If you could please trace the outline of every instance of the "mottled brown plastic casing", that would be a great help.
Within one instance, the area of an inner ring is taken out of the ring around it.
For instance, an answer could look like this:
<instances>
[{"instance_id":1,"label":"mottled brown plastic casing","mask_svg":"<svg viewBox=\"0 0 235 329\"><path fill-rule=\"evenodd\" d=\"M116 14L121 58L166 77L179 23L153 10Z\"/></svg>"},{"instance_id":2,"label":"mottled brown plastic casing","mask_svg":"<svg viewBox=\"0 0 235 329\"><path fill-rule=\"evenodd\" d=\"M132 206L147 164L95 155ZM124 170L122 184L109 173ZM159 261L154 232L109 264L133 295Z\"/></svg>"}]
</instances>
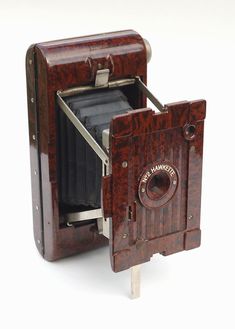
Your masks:
<instances>
[{"instance_id":1,"label":"mottled brown plastic casing","mask_svg":"<svg viewBox=\"0 0 235 329\"><path fill-rule=\"evenodd\" d=\"M36 244L39 251L49 261L99 247L108 244L107 238L98 234L97 227L94 221L78 227L61 227L59 217L56 146L57 141L56 118L56 113L59 109L56 103L56 91L79 86L93 84L98 67L110 68L110 80L140 76L146 83L146 51L144 42L140 35L133 30L123 31L42 43L33 45L27 50L26 61L27 89L31 168L33 214L34 234ZM137 92L129 92L128 98L132 99L136 108L145 106L145 98Z\"/></svg>"},{"instance_id":2,"label":"mottled brown plastic casing","mask_svg":"<svg viewBox=\"0 0 235 329\"><path fill-rule=\"evenodd\" d=\"M190 102L183 102L166 105L164 113L156 113L149 109L136 110L124 115L120 115L112 120L110 138L111 149L110 156L112 174L104 179L105 190L104 199L110 201L106 205L106 215L112 216L110 238L111 260L113 270L117 272L150 260L151 256L155 253L167 255L181 251L199 247L201 238L200 223L201 179L202 171L203 131L206 105L204 100ZM147 207L142 204L139 193L146 194L140 190L143 173L151 170L156 162L160 164L168 164L174 168L177 173L172 181L176 186L169 190L168 202L157 208L154 200ZM122 162L127 162L128 166L123 166Z\"/></svg>"},{"instance_id":3,"label":"mottled brown plastic casing","mask_svg":"<svg viewBox=\"0 0 235 329\"><path fill-rule=\"evenodd\" d=\"M106 217L110 217L110 252L112 268L116 272L123 270L140 263L148 261L155 252L166 255L200 246L200 212L203 134L203 127L205 115L205 101L184 102L166 105L163 113L156 113L146 107L146 99L137 87L124 87L123 90L134 110L124 115L114 117L110 126L110 175L103 178L102 189L103 201L103 210ZM39 251L44 258L51 261L108 244L108 239L98 233L96 221L89 221L80 226L70 227L60 224L60 215L58 196L57 167L57 133L56 122L58 107L56 101L56 92L74 87L94 84L95 76L98 68L110 68L110 81L114 80L139 76L143 82L147 83L147 73L146 50L144 42L140 35L132 30L124 31L36 44L27 50L26 61L28 105L32 190L34 232L35 241ZM177 175L176 187L172 187L166 203L158 207L142 194L141 178L152 164L163 162L173 166ZM123 167L123 162L128 163Z\"/></svg>"}]
</instances>

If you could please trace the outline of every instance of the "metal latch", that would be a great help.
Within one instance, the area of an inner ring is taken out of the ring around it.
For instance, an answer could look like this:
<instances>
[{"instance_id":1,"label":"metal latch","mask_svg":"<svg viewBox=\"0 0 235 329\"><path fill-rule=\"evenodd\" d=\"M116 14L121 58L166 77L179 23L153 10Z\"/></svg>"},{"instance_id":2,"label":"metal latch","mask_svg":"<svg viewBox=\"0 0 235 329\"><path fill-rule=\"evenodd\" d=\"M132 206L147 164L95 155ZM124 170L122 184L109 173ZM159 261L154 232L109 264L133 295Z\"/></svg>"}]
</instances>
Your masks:
<instances>
[{"instance_id":1,"label":"metal latch","mask_svg":"<svg viewBox=\"0 0 235 329\"><path fill-rule=\"evenodd\" d=\"M108 85L109 77L110 70L108 69L99 69L101 70L97 70L95 80L95 87L105 86Z\"/></svg>"}]
</instances>

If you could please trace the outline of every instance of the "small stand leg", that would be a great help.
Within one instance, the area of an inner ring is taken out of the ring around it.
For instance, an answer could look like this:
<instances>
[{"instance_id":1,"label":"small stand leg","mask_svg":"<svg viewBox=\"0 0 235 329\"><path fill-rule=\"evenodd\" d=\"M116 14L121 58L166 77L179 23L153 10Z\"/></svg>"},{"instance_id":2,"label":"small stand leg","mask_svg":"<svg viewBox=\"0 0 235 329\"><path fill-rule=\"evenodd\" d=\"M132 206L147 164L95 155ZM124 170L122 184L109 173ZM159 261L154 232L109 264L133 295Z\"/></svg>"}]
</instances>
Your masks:
<instances>
[{"instance_id":1,"label":"small stand leg","mask_svg":"<svg viewBox=\"0 0 235 329\"><path fill-rule=\"evenodd\" d=\"M136 265L136 266L131 267L131 298L134 299L140 297L140 265Z\"/></svg>"}]
</instances>

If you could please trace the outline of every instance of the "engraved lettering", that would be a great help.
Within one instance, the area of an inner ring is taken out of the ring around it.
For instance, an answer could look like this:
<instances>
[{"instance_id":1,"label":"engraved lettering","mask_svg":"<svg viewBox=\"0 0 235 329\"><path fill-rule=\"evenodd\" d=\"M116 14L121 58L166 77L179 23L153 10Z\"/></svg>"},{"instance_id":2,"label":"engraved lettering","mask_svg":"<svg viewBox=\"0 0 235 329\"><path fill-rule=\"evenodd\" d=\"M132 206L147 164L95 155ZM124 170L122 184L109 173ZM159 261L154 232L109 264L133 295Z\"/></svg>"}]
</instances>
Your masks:
<instances>
[{"instance_id":1,"label":"engraved lettering","mask_svg":"<svg viewBox=\"0 0 235 329\"><path fill-rule=\"evenodd\" d=\"M168 172L171 177L175 176L176 175L175 171L170 165L164 164L159 164L155 166L154 166L148 171L145 173L142 179L143 184L144 183L148 183L147 182L150 176L158 171L164 171Z\"/></svg>"},{"instance_id":2,"label":"engraved lettering","mask_svg":"<svg viewBox=\"0 0 235 329\"><path fill-rule=\"evenodd\" d=\"M151 175L149 171L147 171L144 176L142 180L142 182L146 183L148 179Z\"/></svg>"}]
</instances>

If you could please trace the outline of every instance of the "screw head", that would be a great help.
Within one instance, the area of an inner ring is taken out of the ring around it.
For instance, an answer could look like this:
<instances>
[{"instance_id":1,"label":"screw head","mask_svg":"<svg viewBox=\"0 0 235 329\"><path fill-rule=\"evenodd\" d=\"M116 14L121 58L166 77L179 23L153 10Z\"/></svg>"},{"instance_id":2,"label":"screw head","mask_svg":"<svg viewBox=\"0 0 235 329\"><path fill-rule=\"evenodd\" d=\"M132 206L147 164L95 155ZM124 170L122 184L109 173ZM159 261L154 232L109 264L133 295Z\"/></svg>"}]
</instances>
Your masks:
<instances>
[{"instance_id":1,"label":"screw head","mask_svg":"<svg viewBox=\"0 0 235 329\"><path fill-rule=\"evenodd\" d=\"M124 233L122 237L124 239L126 239L128 235L127 233Z\"/></svg>"},{"instance_id":2,"label":"screw head","mask_svg":"<svg viewBox=\"0 0 235 329\"><path fill-rule=\"evenodd\" d=\"M128 162L127 161L123 161L122 163L122 167L125 168L128 166Z\"/></svg>"},{"instance_id":3,"label":"screw head","mask_svg":"<svg viewBox=\"0 0 235 329\"><path fill-rule=\"evenodd\" d=\"M188 220L192 220L193 219L193 215L189 215L188 218Z\"/></svg>"},{"instance_id":4,"label":"screw head","mask_svg":"<svg viewBox=\"0 0 235 329\"><path fill-rule=\"evenodd\" d=\"M38 211L39 210L39 206L37 205L36 204L35 209Z\"/></svg>"},{"instance_id":5,"label":"screw head","mask_svg":"<svg viewBox=\"0 0 235 329\"><path fill-rule=\"evenodd\" d=\"M37 175L37 170L34 170L34 175Z\"/></svg>"},{"instance_id":6,"label":"screw head","mask_svg":"<svg viewBox=\"0 0 235 329\"><path fill-rule=\"evenodd\" d=\"M29 64L31 65L33 61L31 60L33 59L29 59Z\"/></svg>"},{"instance_id":7,"label":"screw head","mask_svg":"<svg viewBox=\"0 0 235 329\"><path fill-rule=\"evenodd\" d=\"M41 244L41 242L38 238L37 243L40 244Z\"/></svg>"},{"instance_id":8,"label":"screw head","mask_svg":"<svg viewBox=\"0 0 235 329\"><path fill-rule=\"evenodd\" d=\"M31 103L34 103L34 98L32 96L31 101Z\"/></svg>"},{"instance_id":9,"label":"screw head","mask_svg":"<svg viewBox=\"0 0 235 329\"><path fill-rule=\"evenodd\" d=\"M173 185L176 185L177 181L175 180L173 180Z\"/></svg>"},{"instance_id":10,"label":"screw head","mask_svg":"<svg viewBox=\"0 0 235 329\"><path fill-rule=\"evenodd\" d=\"M141 190L142 194L143 193L145 192L145 188L142 187Z\"/></svg>"},{"instance_id":11,"label":"screw head","mask_svg":"<svg viewBox=\"0 0 235 329\"><path fill-rule=\"evenodd\" d=\"M36 140L36 137L33 133L32 138L34 140Z\"/></svg>"}]
</instances>

